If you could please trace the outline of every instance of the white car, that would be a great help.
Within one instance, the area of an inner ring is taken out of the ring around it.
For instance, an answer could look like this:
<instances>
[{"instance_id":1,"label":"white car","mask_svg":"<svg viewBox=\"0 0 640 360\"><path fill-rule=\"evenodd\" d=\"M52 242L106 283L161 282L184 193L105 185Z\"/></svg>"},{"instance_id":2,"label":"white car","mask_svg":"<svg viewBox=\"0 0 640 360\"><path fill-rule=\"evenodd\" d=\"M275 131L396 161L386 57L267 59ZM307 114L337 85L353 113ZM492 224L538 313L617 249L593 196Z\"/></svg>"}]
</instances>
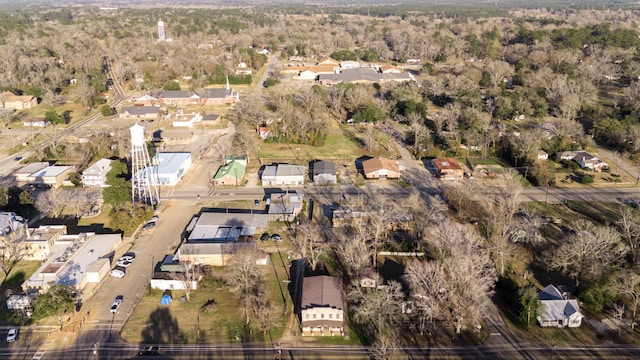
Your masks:
<instances>
[{"instance_id":1,"label":"white car","mask_svg":"<svg viewBox=\"0 0 640 360\"><path fill-rule=\"evenodd\" d=\"M17 338L18 332L18 328L11 328L8 332L6 339L7 342L14 342Z\"/></svg>"},{"instance_id":2,"label":"white car","mask_svg":"<svg viewBox=\"0 0 640 360\"><path fill-rule=\"evenodd\" d=\"M121 269L115 268L110 272L110 276L117 278L123 278L125 275L125 271Z\"/></svg>"},{"instance_id":3,"label":"white car","mask_svg":"<svg viewBox=\"0 0 640 360\"><path fill-rule=\"evenodd\" d=\"M132 263L133 262L123 259L119 259L117 263L117 266L126 268L130 266Z\"/></svg>"},{"instance_id":4,"label":"white car","mask_svg":"<svg viewBox=\"0 0 640 360\"><path fill-rule=\"evenodd\" d=\"M117 313L118 310L123 300L123 296L122 295L118 295L115 299L110 309L110 312L113 314Z\"/></svg>"}]
</instances>

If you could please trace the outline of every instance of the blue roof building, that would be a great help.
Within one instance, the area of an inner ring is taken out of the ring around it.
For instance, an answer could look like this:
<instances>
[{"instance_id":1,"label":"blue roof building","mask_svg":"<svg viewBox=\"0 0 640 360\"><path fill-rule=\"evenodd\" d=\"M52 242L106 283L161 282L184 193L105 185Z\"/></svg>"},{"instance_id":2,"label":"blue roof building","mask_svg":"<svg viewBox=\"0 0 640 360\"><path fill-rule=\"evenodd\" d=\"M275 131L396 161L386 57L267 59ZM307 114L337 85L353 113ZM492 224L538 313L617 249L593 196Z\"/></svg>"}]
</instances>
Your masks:
<instances>
[{"instance_id":1,"label":"blue roof building","mask_svg":"<svg viewBox=\"0 0 640 360\"><path fill-rule=\"evenodd\" d=\"M174 186L181 180L186 172L190 167L192 163L191 152L167 152L165 153L159 153L154 156L153 161L153 172L157 174L158 181L159 185Z\"/></svg>"}]
</instances>

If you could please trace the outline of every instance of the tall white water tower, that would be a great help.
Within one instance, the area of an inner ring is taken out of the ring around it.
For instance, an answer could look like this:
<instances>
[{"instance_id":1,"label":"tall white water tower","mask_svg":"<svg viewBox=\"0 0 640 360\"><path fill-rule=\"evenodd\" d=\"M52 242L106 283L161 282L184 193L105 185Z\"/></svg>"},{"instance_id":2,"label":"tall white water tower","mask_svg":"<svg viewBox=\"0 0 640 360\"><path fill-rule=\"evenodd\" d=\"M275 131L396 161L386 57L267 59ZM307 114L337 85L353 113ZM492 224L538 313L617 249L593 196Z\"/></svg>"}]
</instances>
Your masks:
<instances>
[{"instance_id":1,"label":"tall white water tower","mask_svg":"<svg viewBox=\"0 0 640 360\"><path fill-rule=\"evenodd\" d=\"M130 128L131 138L131 153L132 175L131 179L132 185L132 201L145 203L155 207L159 201L158 178L155 171L156 167L152 165L145 140L144 131L144 127L136 123Z\"/></svg>"},{"instance_id":2,"label":"tall white water tower","mask_svg":"<svg viewBox=\"0 0 640 360\"><path fill-rule=\"evenodd\" d=\"M159 41L164 41L166 40L165 25L163 21L161 20L159 20L157 24L158 40Z\"/></svg>"}]
</instances>

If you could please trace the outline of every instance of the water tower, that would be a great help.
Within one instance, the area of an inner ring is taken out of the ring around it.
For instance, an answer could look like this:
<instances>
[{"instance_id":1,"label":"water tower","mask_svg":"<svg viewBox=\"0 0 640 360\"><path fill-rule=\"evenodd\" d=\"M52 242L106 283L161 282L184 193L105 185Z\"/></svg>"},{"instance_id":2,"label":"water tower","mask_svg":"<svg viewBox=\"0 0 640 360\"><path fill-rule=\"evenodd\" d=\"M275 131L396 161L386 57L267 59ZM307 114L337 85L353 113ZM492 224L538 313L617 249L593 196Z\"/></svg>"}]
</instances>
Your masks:
<instances>
[{"instance_id":1,"label":"water tower","mask_svg":"<svg viewBox=\"0 0 640 360\"><path fill-rule=\"evenodd\" d=\"M163 21L161 20L159 20L157 26L158 37L158 41L164 41L166 40L165 25Z\"/></svg>"},{"instance_id":2,"label":"water tower","mask_svg":"<svg viewBox=\"0 0 640 360\"><path fill-rule=\"evenodd\" d=\"M155 171L156 167L152 166L151 160L148 151L145 140L144 131L144 127L136 123L130 128L131 138L131 153L132 175L131 179L132 185L132 201L145 203L155 207L159 201L158 181L157 174Z\"/></svg>"}]
</instances>

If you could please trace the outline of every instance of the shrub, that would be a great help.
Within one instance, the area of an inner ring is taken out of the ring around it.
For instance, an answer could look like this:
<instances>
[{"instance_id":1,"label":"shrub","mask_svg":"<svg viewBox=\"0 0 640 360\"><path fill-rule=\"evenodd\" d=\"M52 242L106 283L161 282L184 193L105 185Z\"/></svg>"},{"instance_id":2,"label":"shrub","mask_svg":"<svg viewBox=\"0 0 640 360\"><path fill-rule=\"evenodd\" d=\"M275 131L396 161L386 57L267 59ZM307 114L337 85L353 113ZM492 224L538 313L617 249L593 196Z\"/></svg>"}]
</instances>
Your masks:
<instances>
[{"instance_id":1,"label":"shrub","mask_svg":"<svg viewBox=\"0 0 640 360\"><path fill-rule=\"evenodd\" d=\"M101 114L106 117L115 115L116 113L115 109L107 105L105 105L101 107Z\"/></svg>"}]
</instances>

